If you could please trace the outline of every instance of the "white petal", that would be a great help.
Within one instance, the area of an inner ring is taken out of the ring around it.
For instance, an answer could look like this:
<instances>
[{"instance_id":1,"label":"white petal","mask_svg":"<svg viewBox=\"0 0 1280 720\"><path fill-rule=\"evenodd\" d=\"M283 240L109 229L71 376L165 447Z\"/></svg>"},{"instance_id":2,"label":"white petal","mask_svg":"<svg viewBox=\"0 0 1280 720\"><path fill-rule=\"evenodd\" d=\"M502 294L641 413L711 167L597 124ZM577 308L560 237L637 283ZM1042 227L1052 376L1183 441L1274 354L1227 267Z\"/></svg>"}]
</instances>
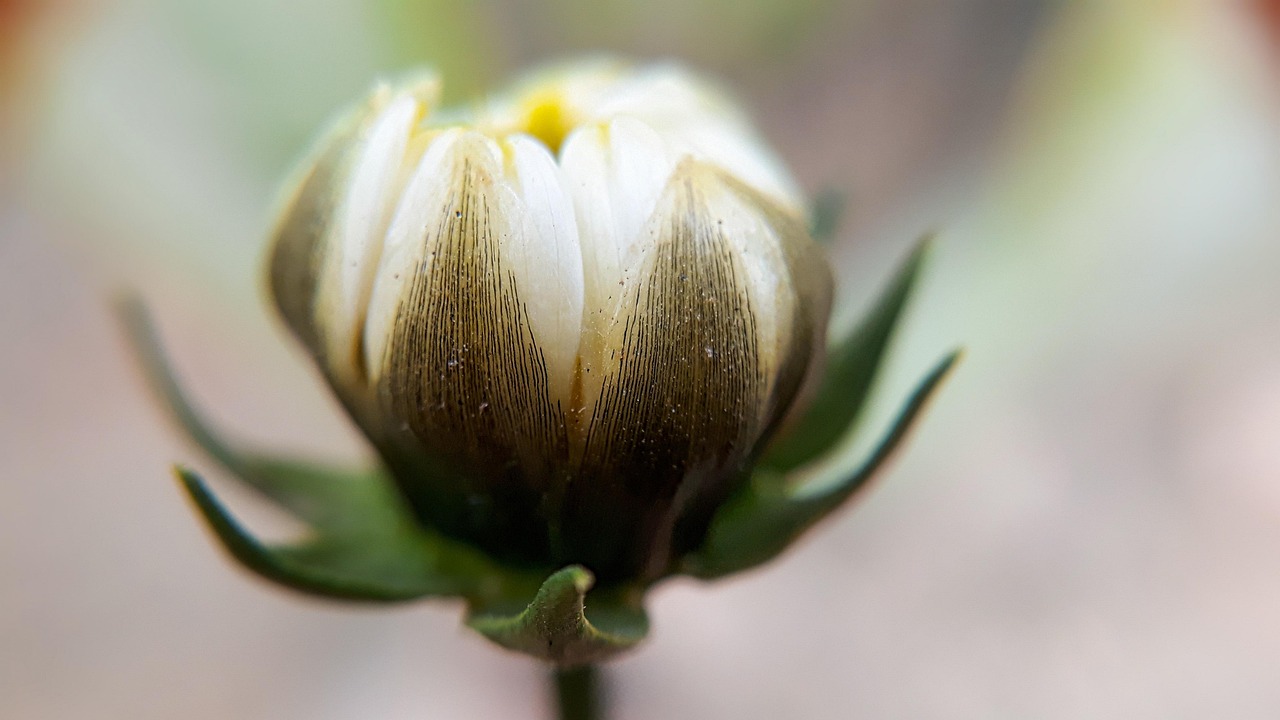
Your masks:
<instances>
[{"instance_id":1,"label":"white petal","mask_svg":"<svg viewBox=\"0 0 1280 720\"><path fill-rule=\"evenodd\" d=\"M578 129L566 142L561 154L561 163L568 188L574 202L582 248L586 290L585 297L588 329L600 319L611 320L621 296L619 288L628 282L628 274L653 247L646 228L658 200L675 168L677 159L663 140L648 126L632 118L619 118L605 125L592 125Z\"/></svg>"},{"instance_id":2,"label":"white petal","mask_svg":"<svg viewBox=\"0 0 1280 720\"><path fill-rule=\"evenodd\" d=\"M526 482L534 493L552 481L565 453L563 400L553 394L556 379L567 390L571 377L553 378L547 348L539 334L570 320L552 293L531 301L530 297L558 282L568 285L575 268L532 267L536 256L549 265L551 251L573 254L572 235L558 231L569 206L555 178L538 168L550 162L523 149L506 154L494 139L474 131L453 130L434 138L409 183L390 228L367 319L365 349L373 399L384 414L384 432L408 452L448 458L460 465L458 483L498 484ZM525 220L523 194L548 203L544 217ZM569 353L557 347L560 358Z\"/></svg>"},{"instance_id":3,"label":"white petal","mask_svg":"<svg viewBox=\"0 0 1280 720\"><path fill-rule=\"evenodd\" d=\"M541 143L526 136L514 136L507 141L509 157L505 165L505 184L513 193L500 209L515 221L510 223L511 232L502 242L503 266L511 272L525 306L533 334L546 359L554 397L567 397L581 334L584 292L582 255L573 205L555 160Z\"/></svg>"},{"instance_id":4,"label":"white petal","mask_svg":"<svg viewBox=\"0 0 1280 720\"><path fill-rule=\"evenodd\" d=\"M398 184L412 126L418 119L421 107L417 99L407 93L392 100L372 127L354 164L346 195L335 218L317 300L317 312L323 319L325 352L331 367L345 381L359 377L357 344L374 276L382 249L382 242L398 192Z\"/></svg>"},{"instance_id":5,"label":"white petal","mask_svg":"<svg viewBox=\"0 0 1280 720\"><path fill-rule=\"evenodd\" d=\"M682 127L676 134L687 145L690 154L705 162L712 163L793 211L802 212L805 206L802 193L782 164L752 132L715 123L697 123Z\"/></svg>"},{"instance_id":6,"label":"white petal","mask_svg":"<svg viewBox=\"0 0 1280 720\"><path fill-rule=\"evenodd\" d=\"M724 497L769 423L771 398L778 374L777 323L763 317L774 310L773 292L782 291L786 303L788 288L749 266L779 253L778 239L763 217L726 188L722 171L686 158L678 166L646 227L654 243L622 305L620 318L602 342L606 350L584 384L579 475L571 482L564 530L567 541L588 547L588 560L609 564L626 551L640 555L625 559L657 572L676 542L676 520L698 505ZM606 545L604 556L592 556L591 506L628 508L617 525L645 540L625 550Z\"/></svg>"},{"instance_id":7,"label":"white petal","mask_svg":"<svg viewBox=\"0 0 1280 720\"><path fill-rule=\"evenodd\" d=\"M464 132L455 129L444 132L432 140L405 187L386 236L364 322L364 361L371 383L375 383L384 366L384 354L395 324L395 317L405 292L417 275L427 271L432 259L426 248L428 228L434 227L457 189L451 186L456 177L453 168L455 147Z\"/></svg>"},{"instance_id":8,"label":"white petal","mask_svg":"<svg viewBox=\"0 0 1280 720\"><path fill-rule=\"evenodd\" d=\"M673 65L659 65L640 72L617 84L592 112L595 117L629 116L640 119L657 131L679 151L716 165L776 200L794 209L803 208L803 197L794 181L778 158L764 144L746 117L722 91Z\"/></svg>"},{"instance_id":9,"label":"white petal","mask_svg":"<svg viewBox=\"0 0 1280 720\"><path fill-rule=\"evenodd\" d=\"M715 172L707 168L692 170L693 181L699 183L707 216L718 224L718 232L729 243L737 262L739 280L752 307L755 331L764 373L771 379L776 372L782 356L789 346L797 300L786 249L782 245L783 241L760 207L730 188Z\"/></svg>"},{"instance_id":10,"label":"white petal","mask_svg":"<svg viewBox=\"0 0 1280 720\"><path fill-rule=\"evenodd\" d=\"M440 235L442 219L449 213L459 213L464 191L474 200L493 203L485 209L473 208L477 220L496 235L497 266L514 281L524 316L506 319L513 324L528 324L537 348L545 360L553 397L567 397L578 347L583 309L582 260L572 205L552 156L538 142L518 136L508 141L509 156L496 142L477 133L454 129L445 132L432 141L407 185L387 237L365 325L365 364L374 383L389 364L385 354L397 328L397 315L414 285L429 273L446 238ZM484 187L464 188L463 164L474 164L487 180Z\"/></svg>"}]
</instances>

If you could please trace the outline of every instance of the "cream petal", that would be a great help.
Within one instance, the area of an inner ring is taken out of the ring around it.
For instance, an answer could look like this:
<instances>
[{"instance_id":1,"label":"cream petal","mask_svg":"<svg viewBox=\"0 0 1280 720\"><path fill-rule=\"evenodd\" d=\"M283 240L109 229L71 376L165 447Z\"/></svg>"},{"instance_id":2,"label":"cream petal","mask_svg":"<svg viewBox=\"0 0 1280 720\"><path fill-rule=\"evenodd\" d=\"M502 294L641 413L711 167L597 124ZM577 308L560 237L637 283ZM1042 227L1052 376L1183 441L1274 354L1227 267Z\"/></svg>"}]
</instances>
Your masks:
<instances>
[{"instance_id":1,"label":"cream petal","mask_svg":"<svg viewBox=\"0 0 1280 720\"><path fill-rule=\"evenodd\" d=\"M677 158L654 131L633 118L618 118L609 123L588 125L575 132L566 140L560 159L568 189L573 198L581 243L585 281L585 342L605 331L603 326L611 322L632 272L653 245L646 229L657 202L675 167Z\"/></svg>"},{"instance_id":2,"label":"cream petal","mask_svg":"<svg viewBox=\"0 0 1280 720\"><path fill-rule=\"evenodd\" d=\"M386 235L364 323L364 359L371 385L377 383L386 365L386 353L404 296L419 274L429 270L434 254L428 252L428 228L436 226L457 190L449 184L454 178L455 148L464 131L454 129L444 132L432 139L405 187Z\"/></svg>"},{"instance_id":3,"label":"cream petal","mask_svg":"<svg viewBox=\"0 0 1280 720\"><path fill-rule=\"evenodd\" d=\"M512 137L502 147L487 137L452 128L432 140L407 185L386 240L364 329L366 363L375 381L388 362L385 356L404 297L423 273L429 272L441 248L431 244L430 229L440 216L459 203L459 165L471 161L484 173L487 218L501 265L521 300L520 320L527 323L538 348L544 357L555 397L564 398L571 380L581 329L583 285L582 260L573 208L554 160L540 144L526 137Z\"/></svg>"},{"instance_id":4,"label":"cream petal","mask_svg":"<svg viewBox=\"0 0 1280 720\"><path fill-rule=\"evenodd\" d=\"M316 303L316 313L324 318L322 338L329 369L344 383L364 377L360 344L366 311L386 232L398 193L398 183L409 142L410 130L419 117L421 106L415 97L404 93L392 100L374 124L353 166L346 195L334 218Z\"/></svg>"},{"instance_id":5,"label":"cream petal","mask_svg":"<svg viewBox=\"0 0 1280 720\"><path fill-rule=\"evenodd\" d=\"M573 205L556 162L544 145L527 136L513 136L507 140L504 184L511 192L503 197L502 213L515 220L501 243L502 262L515 281L533 335L545 356L552 384L552 396L567 402L581 335L584 295L582 254Z\"/></svg>"},{"instance_id":6,"label":"cream petal","mask_svg":"<svg viewBox=\"0 0 1280 720\"><path fill-rule=\"evenodd\" d=\"M333 254L338 238L332 230L342 210L355 167L369 146L372 134L379 123L387 118L386 111L392 102L408 97L431 109L439 99L441 85L438 76L429 71L408 76L396 85L381 83L359 104L335 123L319 140L308 157L300 166L281 205L278 224L273 231L268 281L279 311L290 328L315 356L325 357L321 326L328 321L316 315L317 302L327 257Z\"/></svg>"},{"instance_id":7,"label":"cream petal","mask_svg":"<svg viewBox=\"0 0 1280 720\"><path fill-rule=\"evenodd\" d=\"M763 348L772 348L770 399L761 411L766 422L763 441L778 427L789 408L795 408L797 397L815 390L824 366L828 318L831 310L833 278L821 248L810 238L806 216L774 202L766 194L718 168L710 168L715 177L707 194L709 211L722 222L742 264L754 303L760 310L759 334Z\"/></svg>"},{"instance_id":8,"label":"cream petal","mask_svg":"<svg viewBox=\"0 0 1280 720\"><path fill-rule=\"evenodd\" d=\"M673 134L691 155L705 162L712 163L768 196L774 201L796 212L803 212L805 208L803 196L794 180L779 161L753 133L714 122L688 124L677 129Z\"/></svg>"},{"instance_id":9,"label":"cream petal","mask_svg":"<svg viewBox=\"0 0 1280 720\"><path fill-rule=\"evenodd\" d=\"M762 349L770 356L770 398L762 410L767 433L775 429L806 383L819 377L825 352L827 323L831 308L833 279L821 248L810 238L806 216L774 203L769 196L716 167L716 178L707 194L707 210L718 219L736 251L757 315L757 329Z\"/></svg>"},{"instance_id":10,"label":"cream petal","mask_svg":"<svg viewBox=\"0 0 1280 720\"><path fill-rule=\"evenodd\" d=\"M554 468L563 466L564 431L562 413L551 393L549 362L529 315L529 283L539 279L514 266L534 250L522 247L523 258L513 251L512 236L524 231L522 221L512 213L517 194L503 176L505 157L497 143L477 132L453 130L432 141L407 186L389 231L367 320L365 346L371 381L394 441L426 458L445 458L468 488L457 492L490 491L493 485L515 483L527 489L546 486ZM537 159L521 159L527 170Z\"/></svg>"},{"instance_id":11,"label":"cream petal","mask_svg":"<svg viewBox=\"0 0 1280 720\"><path fill-rule=\"evenodd\" d=\"M607 566L623 562L627 572L658 573L703 532L712 512L741 478L761 440L773 429L796 396L813 358L813 336L823 334L823 320L812 313L825 308L830 276L808 272L821 253L805 234L802 220L715 166L686 158L676 169L645 229L653 244L625 294L618 317L601 342L604 348L586 407L579 471L566 493L564 530L568 543L590 548L590 561ZM590 508L619 508L608 528Z\"/></svg>"},{"instance_id":12,"label":"cream petal","mask_svg":"<svg viewBox=\"0 0 1280 720\"><path fill-rule=\"evenodd\" d=\"M659 133L680 152L692 154L700 160L713 163L781 203L796 210L803 208L803 196L794 180L781 162L761 140L749 121L723 91L674 65L659 65L638 72L618 84L591 109L590 117L630 116L643 121Z\"/></svg>"},{"instance_id":13,"label":"cream petal","mask_svg":"<svg viewBox=\"0 0 1280 720\"><path fill-rule=\"evenodd\" d=\"M315 313L315 303L326 246L329 223L337 203L336 190L348 174L348 144L358 137L363 128L357 120L353 120L332 135L331 142L323 144L314 162L307 163L305 172L284 204L284 208L273 234L268 273L270 289L277 308L285 323L313 356L322 357L320 331Z\"/></svg>"},{"instance_id":14,"label":"cream petal","mask_svg":"<svg viewBox=\"0 0 1280 720\"><path fill-rule=\"evenodd\" d=\"M713 210L747 214L725 200L714 170L686 159L671 178L644 230L652 249L637 268L635 281L625 289L620 314L605 336L582 440L580 470L567 491L565 530L569 542L586 545L588 537L599 538L589 560L609 567L621 563L645 573L665 565L678 542L676 524L689 506L738 479L766 422L764 415L773 381L774 349L760 331L764 298L757 297L750 270L739 255L742 250L772 252L764 233L745 244L728 236L752 224L733 214L728 227ZM620 507L615 529L602 527L590 508Z\"/></svg>"}]
</instances>

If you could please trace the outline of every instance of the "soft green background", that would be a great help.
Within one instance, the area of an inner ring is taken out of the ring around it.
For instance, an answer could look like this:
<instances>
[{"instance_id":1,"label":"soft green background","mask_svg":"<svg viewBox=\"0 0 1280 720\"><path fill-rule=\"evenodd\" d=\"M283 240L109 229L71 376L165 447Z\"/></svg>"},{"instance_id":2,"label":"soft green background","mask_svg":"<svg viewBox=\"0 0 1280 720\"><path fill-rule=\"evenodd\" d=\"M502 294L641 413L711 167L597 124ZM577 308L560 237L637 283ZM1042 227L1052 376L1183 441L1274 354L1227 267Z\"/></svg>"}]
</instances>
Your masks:
<instances>
[{"instance_id":1,"label":"soft green background","mask_svg":"<svg viewBox=\"0 0 1280 720\"><path fill-rule=\"evenodd\" d=\"M591 50L682 59L722 78L739 94L807 189L843 188L851 199L836 248L845 324L922 231L938 229L940 243L882 389L875 424L940 352L963 340L967 360L898 463L864 499L771 567L719 585L677 581L654 594L650 645L616 667L619 718L1271 718L1280 714L1280 450L1280 101L1280 54L1248 2L1225 0L1101 0L1067 3L997 0L538 2L64 0L22 18L23 51L0 56L24 82L3 86L0 182L0 716L19 718L522 718L545 712L539 669L464 632L457 607L434 603L380 612L299 600L249 578L220 557L166 472L170 459L197 459L149 403L106 309L110 290L129 284L147 294L195 393L215 418L252 438L338 460L362 457L363 448L260 302L259 255L277 184L324 118L384 72L426 61L444 69L452 97L466 99L532 62ZM285 537L291 527L224 484L226 498L262 532Z\"/></svg>"}]
</instances>

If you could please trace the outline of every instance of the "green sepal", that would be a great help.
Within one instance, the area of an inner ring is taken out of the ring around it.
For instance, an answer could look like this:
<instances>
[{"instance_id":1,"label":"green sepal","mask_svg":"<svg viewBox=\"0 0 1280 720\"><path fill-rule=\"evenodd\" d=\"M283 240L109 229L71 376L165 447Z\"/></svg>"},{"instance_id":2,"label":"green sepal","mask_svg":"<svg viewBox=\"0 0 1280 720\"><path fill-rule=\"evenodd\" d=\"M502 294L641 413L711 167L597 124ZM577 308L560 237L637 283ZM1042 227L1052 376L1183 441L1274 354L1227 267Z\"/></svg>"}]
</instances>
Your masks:
<instances>
[{"instance_id":1,"label":"green sepal","mask_svg":"<svg viewBox=\"0 0 1280 720\"><path fill-rule=\"evenodd\" d=\"M818 459L836 446L851 430L867 400L877 371L885 356L893 330L901 317L930 246L931 236L921 240L902 265L853 334L830 347L823 379L811 405L794 425L768 449L759 466L764 469L785 473Z\"/></svg>"},{"instance_id":2,"label":"green sepal","mask_svg":"<svg viewBox=\"0 0 1280 720\"><path fill-rule=\"evenodd\" d=\"M457 596L469 593L484 573L483 561L477 562L428 536L403 527L389 527L375 535L320 534L296 544L270 546L256 539L232 516L193 471L178 466L175 472L200 514L228 552L244 566L262 577L289 588L324 597L357 601L396 602L431 596Z\"/></svg>"},{"instance_id":3,"label":"green sepal","mask_svg":"<svg viewBox=\"0 0 1280 720\"><path fill-rule=\"evenodd\" d=\"M835 238L846 203L846 196L841 192L833 189L829 189L816 196L811 209L809 229L811 237L820 244L828 244Z\"/></svg>"},{"instance_id":4,"label":"green sepal","mask_svg":"<svg viewBox=\"0 0 1280 720\"><path fill-rule=\"evenodd\" d=\"M472 596L481 588L504 584L505 570L474 549L435 534L415 522L388 478L378 471L359 472L338 470L242 451L223 438L196 410L182 389L164 353L145 308L135 299L125 298L117 308L153 391L177 420L188 436L236 479L309 527L307 537L295 544L267 545L257 540L236 521L192 470L177 467L178 479L226 550L254 573L290 588L327 597L354 600L392 602L431 596Z\"/></svg>"},{"instance_id":5,"label":"green sepal","mask_svg":"<svg viewBox=\"0 0 1280 720\"><path fill-rule=\"evenodd\" d=\"M509 601L496 603L472 603L466 624L492 641L506 648L534 656L561 666L581 665L604 661L632 648L644 639L648 630L648 620L636 592L597 593L592 596L590 620L586 613L587 594L594 584L594 575L582 566L572 565L550 574L523 608Z\"/></svg>"},{"instance_id":6,"label":"green sepal","mask_svg":"<svg viewBox=\"0 0 1280 720\"><path fill-rule=\"evenodd\" d=\"M130 296L121 299L117 306L128 339L137 356L150 388L189 438L240 482L320 532L347 534L399 522L406 513L390 482L377 471L338 470L260 455L237 447L213 428L196 409L181 386L163 349L149 314L139 300Z\"/></svg>"},{"instance_id":7,"label":"green sepal","mask_svg":"<svg viewBox=\"0 0 1280 720\"><path fill-rule=\"evenodd\" d=\"M681 571L705 579L712 579L750 568L776 557L804 532L840 507L865 485L899 445L930 398L960 357L957 351L947 356L923 379L904 404L897 417L866 460L839 482L817 489L789 484L785 474L766 468L758 469L745 487L717 512L701 548L686 558Z\"/></svg>"}]
</instances>

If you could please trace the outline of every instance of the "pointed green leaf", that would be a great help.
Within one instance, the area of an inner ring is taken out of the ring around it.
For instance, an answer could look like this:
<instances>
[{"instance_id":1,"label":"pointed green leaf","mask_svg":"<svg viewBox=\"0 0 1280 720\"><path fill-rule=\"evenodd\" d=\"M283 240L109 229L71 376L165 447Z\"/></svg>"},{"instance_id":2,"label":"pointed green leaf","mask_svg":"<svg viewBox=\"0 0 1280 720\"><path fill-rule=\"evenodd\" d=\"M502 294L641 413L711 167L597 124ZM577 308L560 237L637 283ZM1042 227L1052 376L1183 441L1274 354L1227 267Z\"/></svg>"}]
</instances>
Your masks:
<instances>
[{"instance_id":1,"label":"pointed green leaf","mask_svg":"<svg viewBox=\"0 0 1280 720\"><path fill-rule=\"evenodd\" d=\"M269 457L241 450L221 436L198 412L181 387L165 354L146 309L136 298L128 297L119 302L118 310L130 341L153 391L190 439L241 482L320 533L349 535L360 533L378 533L381 528L400 525L408 521L407 511L392 483L378 470L357 471L327 468L303 462Z\"/></svg>"},{"instance_id":2,"label":"pointed green leaf","mask_svg":"<svg viewBox=\"0 0 1280 720\"><path fill-rule=\"evenodd\" d=\"M267 546L248 533L223 507L193 471L179 467L177 474L199 511L229 553L255 573L288 587L326 597L387 602L442 595L471 596L481 589L504 585L506 571L472 548L435 534L415 522L391 482L382 473L343 471L241 451L215 431L190 404L162 350L147 312L137 300L129 298L119 304L119 313L152 388L191 439L240 481L307 525L312 532L298 544Z\"/></svg>"},{"instance_id":3,"label":"pointed green leaf","mask_svg":"<svg viewBox=\"0 0 1280 720\"><path fill-rule=\"evenodd\" d=\"M192 441L239 480L294 516L319 531L351 532L361 528L374 528L399 521L404 513L401 502L390 482L377 471L348 471L331 469L289 460L270 458L241 450L221 436L198 412L183 390L163 350L148 312L138 299L126 296L117 306L127 337L139 360L151 389Z\"/></svg>"},{"instance_id":4,"label":"pointed green leaf","mask_svg":"<svg viewBox=\"0 0 1280 720\"><path fill-rule=\"evenodd\" d=\"M762 467L782 473L798 468L819 458L838 444L851 430L870 393L873 381L887 349L894 328L898 323L927 253L931 238L926 237L914 249L855 332L845 340L834 344L830 349L823 381L811 405L799 421L774 443L760 463Z\"/></svg>"},{"instance_id":5,"label":"pointed green leaf","mask_svg":"<svg viewBox=\"0 0 1280 720\"><path fill-rule=\"evenodd\" d=\"M340 599L385 602L405 601L426 596L463 594L469 589L456 573L442 572L443 553L409 534L394 537L395 545L385 542L393 537L379 538L379 542L351 542L323 536L296 546L267 546L251 536L227 511L193 471L178 467L177 475L202 516L229 553L249 569L263 577L290 588L313 594Z\"/></svg>"},{"instance_id":6,"label":"pointed green leaf","mask_svg":"<svg viewBox=\"0 0 1280 720\"><path fill-rule=\"evenodd\" d=\"M361 471L328 468L297 461L240 453L237 457L236 477L261 493L275 504L322 534L333 535L378 534L384 528L400 526L413 521L390 480L379 471Z\"/></svg>"},{"instance_id":7,"label":"pointed green leaf","mask_svg":"<svg viewBox=\"0 0 1280 720\"><path fill-rule=\"evenodd\" d=\"M815 198L810 217L810 235L817 243L828 244L835 238L845 206L845 194L835 190L828 190L821 193Z\"/></svg>"},{"instance_id":8,"label":"pointed green leaf","mask_svg":"<svg viewBox=\"0 0 1280 720\"><path fill-rule=\"evenodd\" d=\"M746 569L770 560L780 553L805 531L840 507L867 482L901 442L929 399L959 358L958 350L947 356L926 376L905 403L898 416L867 459L840 482L816 491L789 485L781 473L768 469L758 470L750 483L724 506L714 518L703 546L686 559L684 571L707 580Z\"/></svg>"},{"instance_id":9,"label":"pointed green leaf","mask_svg":"<svg viewBox=\"0 0 1280 720\"><path fill-rule=\"evenodd\" d=\"M587 593L594 583L594 576L584 568L576 565L564 568L548 577L522 611L509 606L473 606L467 621L469 626L503 647L528 654L564 666L580 665L606 660L635 646L647 635L648 620L638 601L617 594L592 597L590 620L586 614Z\"/></svg>"}]
</instances>

